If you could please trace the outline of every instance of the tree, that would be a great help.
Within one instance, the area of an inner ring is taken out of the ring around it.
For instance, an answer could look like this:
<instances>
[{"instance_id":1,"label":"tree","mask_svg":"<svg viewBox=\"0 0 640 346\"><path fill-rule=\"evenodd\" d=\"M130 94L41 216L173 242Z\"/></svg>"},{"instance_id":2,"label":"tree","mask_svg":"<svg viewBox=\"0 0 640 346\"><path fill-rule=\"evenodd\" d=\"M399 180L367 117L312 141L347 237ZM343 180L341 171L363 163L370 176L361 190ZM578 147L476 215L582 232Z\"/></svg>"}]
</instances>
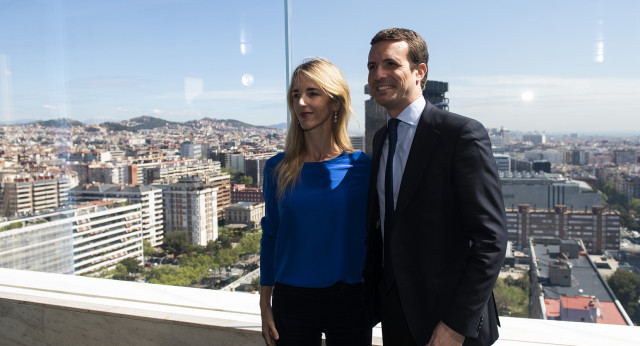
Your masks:
<instances>
[{"instance_id":1,"label":"tree","mask_svg":"<svg viewBox=\"0 0 640 346\"><path fill-rule=\"evenodd\" d=\"M161 266L153 268L145 274L148 283L160 284L176 286L186 286L191 285L192 279L186 275L184 271L179 268L175 266Z\"/></svg>"},{"instance_id":2,"label":"tree","mask_svg":"<svg viewBox=\"0 0 640 346\"><path fill-rule=\"evenodd\" d=\"M629 316L636 325L640 325L640 275L628 271L618 270L607 280L609 285Z\"/></svg>"},{"instance_id":3,"label":"tree","mask_svg":"<svg viewBox=\"0 0 640 346\"><path fill-rule=\"evenodd\" d=\"M188 241L187 232L170 232L165 234L163 245L163 247L167 253L172 254L176 257L180 256L179 255L193 251L193 247Z\"/></svg>"},{"instance_id":4,"label":"tree","mask_svg":"<svg viewBox=\"0 0 640 346\"><path fill-rule=\"evenodd\" d=\"M253 179L251 176L247 176L247 175L242 174L238 176L237 181L239 184L243 184L247 186L253 186Z\"/></svg>"},{"instance_id":5,"label":"tree","mask_svg":"<svg viewBox=\"0 0 640 346\"><path fill-rule=\"evenodd\" d=\"M224 227L220 227L219 229L219 233L218 237L216 241L217 242L219 243L221 248L225 249L229 249L233 246L232 245L230 234L230 230L228 228Z\"/></svg>"},{"instance_id":6,"label":"tree","mask_svg":"<svg viewBox=\"0 0 640 346\"><path fill-rule=\"evenodd\" d=\"M134 274L140 272L140 266L139 261L133 258L127 258L120 262L121 266L122 264L126 269L128 274L129 273Z\"/></svg>"},{"instance_id":7,"label":"tree","mask_svg":"<svg viewBox=\"0 0 640 346\"><path fill-rule=\"evenodd\" d=\"M148 240L143 240L143 254L145 258L148 257L150 257L154 255L156 251Z\"/></svg>"},{"instance_id":8,"label":"tree","mask_svg":"<svg viewBox=\"0 0 640 346\"><path fill-rule=\"evenodd\" d=\"M256 233L247 234L242 238L236 248L238 249L238 255L241 256L249 254L255 254L259 253L260 249L260 245L261 233L256 232Z\"/></svg>"},{"instance_id":9,"label":"tree","mask_svg":"<svg viewBox=\"0 0 640 346\"><path fill-rule=\"evenodd\" d=\"M621 194L615 189L615 185L613 179L609 179L602 188L602 192L606 195L607 205L619 205L625 207L627 205L625 196Z\"/></svg>"},{"instance_id":10,"label":"tree","mask_svg":"<svg viewBox=\"0 0 640 346\"><path fill-rule=\"evenodd\" d=\"M120 280L127 280L129 277L129 273L126 267L121 263L117 265L116 266L114 270L113 268L112 275L113 279Z\"/></svg>"},{"instance_id":11,"label":"tree","mask_svg":"<svg viewBox=\"0 0 640 346\"><path fill-rule=\"evenodd\" d=\"M233 249L229 249L223 248L217 253L213 260L214 263L220 268L228 267L238 260L237 250Z\"/></svg>"}]
</instances>

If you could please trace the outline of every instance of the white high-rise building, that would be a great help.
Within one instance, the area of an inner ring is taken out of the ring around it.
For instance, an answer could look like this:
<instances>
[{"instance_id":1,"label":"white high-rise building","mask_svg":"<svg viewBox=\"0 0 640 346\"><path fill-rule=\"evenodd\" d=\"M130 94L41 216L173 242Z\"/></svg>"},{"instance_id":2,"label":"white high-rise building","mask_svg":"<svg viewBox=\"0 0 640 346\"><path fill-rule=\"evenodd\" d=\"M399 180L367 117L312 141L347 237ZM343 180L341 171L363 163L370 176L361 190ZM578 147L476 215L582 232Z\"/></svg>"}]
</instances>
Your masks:
<instances>
[{"instance_id":1,"label":"white high-rise building","mask_svg":"<svg viewBox=\"0 0 640 346\"><path fill-rule=\"evenodd\" d=\"M143 251L142 236L142 219L141 204L127 204L125 199L109 201L97 201L76 205L72 208L34 216L14 219L0 223L0 266L7 268L71 274L88 274L106 269L112 269L125 258L134 258L142 262Z\"/></svg>"},{"instance_id":2,"label":"white high-rise building","mask_svg":"<svg viewBox=\"0 0 640 346\"><path fill-rule=\"evenodd\" d=\"M163 202L161 189L146 185L129 186L123 185L81 185L69 190L69 198L71 202L83 202L119 198L126 198L128 203L141 203L143 235L143 239L148 241L153 247L162 245L163 241Z\"/></svg>"},{"instance_id":3,"label":"white high-rise building","mask_svg":"<svg viewBox=\"0 0 640 346\"><path fill-rule=\"evenodd\" d=\"M208 241L216 240L218 236L217 195L217 188L205 184L202 179L190 177L180 179L177 183L162 187L163 189L164 210L165 220L164 224L166 233L175 232L186 232L190 243L196 245L206 246Z\"/></svg>"}]
</instances>

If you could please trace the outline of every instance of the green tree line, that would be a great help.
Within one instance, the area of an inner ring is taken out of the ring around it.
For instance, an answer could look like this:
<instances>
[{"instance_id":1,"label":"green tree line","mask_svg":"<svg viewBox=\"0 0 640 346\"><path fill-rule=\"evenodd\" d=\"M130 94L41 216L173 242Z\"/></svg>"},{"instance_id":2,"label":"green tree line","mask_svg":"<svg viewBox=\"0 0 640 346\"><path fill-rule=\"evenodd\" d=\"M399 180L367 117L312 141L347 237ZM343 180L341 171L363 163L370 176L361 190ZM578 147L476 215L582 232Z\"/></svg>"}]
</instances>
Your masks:
<instances>
[{"instance_id":1,"label":"green tree line","mask_svg":"<svg viewBox=\"0 0 640 346\"><path fill-rule=\"evenodd\" d=\"M221 271L225 268L239 261L241 256L259 253L261 232L247 232L243 234L220 227L218 240L209 242L206 246L191 245L188 241L186 232L172 232L165 235L162 250L178 259L178 266L172 265L155 266L143 271L139 262L133 258L126 259L116 266L116 268L104 274L104 276L119 280L133 280L139 275L143 275L148 283L162 284L178 286L187 286L196 284L209 275L211 269ZM144 247L145 257L153 255L155 251L148 242ZM233 248L233 240L238 240L237 245Z\"/></svg>"}]
</instances>

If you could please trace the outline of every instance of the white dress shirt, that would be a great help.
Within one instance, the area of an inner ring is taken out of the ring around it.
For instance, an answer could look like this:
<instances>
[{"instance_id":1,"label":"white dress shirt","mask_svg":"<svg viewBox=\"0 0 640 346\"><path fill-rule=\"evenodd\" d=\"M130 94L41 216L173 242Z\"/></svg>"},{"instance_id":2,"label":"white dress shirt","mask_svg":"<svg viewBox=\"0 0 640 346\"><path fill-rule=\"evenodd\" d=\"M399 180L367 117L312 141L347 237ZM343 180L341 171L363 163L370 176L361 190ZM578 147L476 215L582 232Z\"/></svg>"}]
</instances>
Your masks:
<instances>
[{"instance_id":1,"label":"white dress shirt","mask_svg":"<svg viewBox=\"0 0 640 346\"><path fill-rule=\"evenodd\" d=\"M393 159L393 183L394 209L397 204L397 200L402 178L418 123L426 104L424 97L420 96L400 113L397 118L399 120L397 132L397 144L395 153ZM377 188L383 237L384 239L385 203L385 176L389 142L387 137L384 143L380 159L380 165L378 169L377 182ZM387 113L387 123L391 118Z\"/></svg>"}]
</instances>

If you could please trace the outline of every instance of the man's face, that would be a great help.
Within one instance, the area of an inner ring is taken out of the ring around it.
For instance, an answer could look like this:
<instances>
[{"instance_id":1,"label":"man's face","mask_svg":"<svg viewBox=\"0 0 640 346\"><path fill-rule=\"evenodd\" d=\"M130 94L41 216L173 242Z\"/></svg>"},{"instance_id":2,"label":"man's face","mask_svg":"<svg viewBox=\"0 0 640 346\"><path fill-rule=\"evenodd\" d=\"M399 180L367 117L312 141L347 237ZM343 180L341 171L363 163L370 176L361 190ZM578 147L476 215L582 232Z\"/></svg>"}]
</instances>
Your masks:
<instances>
[{"instance_id":1,"label":"man's face","mask_svg":"<svg viewBox=\"0 0 640 346\"><path fill-rule=\"evenodd\" d=\"M386 108L390 116L394 118L398 116L405 108L419 97L422 93L420 82L426 75L427 68L425 64L420 64L412 71L408 57L409 48L407 43L403 41L381 41L376 43L371 47L367 65L369 73L368 80L372 95L378 104Z\"/></svg>"}]
</instances>

